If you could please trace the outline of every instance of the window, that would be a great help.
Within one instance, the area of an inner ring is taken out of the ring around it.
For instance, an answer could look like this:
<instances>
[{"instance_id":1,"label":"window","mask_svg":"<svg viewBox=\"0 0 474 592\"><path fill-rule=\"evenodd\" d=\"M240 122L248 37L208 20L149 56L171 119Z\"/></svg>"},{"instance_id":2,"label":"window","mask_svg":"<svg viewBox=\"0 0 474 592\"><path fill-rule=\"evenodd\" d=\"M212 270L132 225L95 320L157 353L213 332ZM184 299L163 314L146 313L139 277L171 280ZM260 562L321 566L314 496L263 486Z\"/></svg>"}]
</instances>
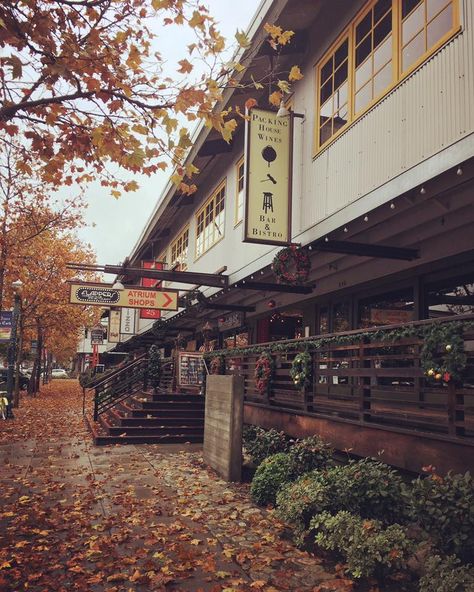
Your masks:
<instances>
[{"instance_id":1,"label":"window","mask_svg":"<svg viewBox=\"0 0 474 592\"><path fill-rule=\"evenodd\" d=\"M196 217L197 232L196 235L196 257L199 257L224 236L224 221L225 199L225 181L218 188L204 206L198 213Z\"/></svg>"},{"instance_id":2,"label":"window","mask_svg":"<svg viewBox=\"0 0 474 592\"><path fill-rule=\"evenodd\" d=\"M236 200L235 223L236 225L240 223L243 219L244 203L245 194L244 193L244 156L238 162L236 166L237 175Z\"/></svg>"},{"instance_id":3,"label":"window","mask_svg":"<svg viewBox=\"0 0 474 592\"><path fill-rule=\"evenodd\" d=\"M442 281L428 285L425 292L425 304L426 306L425 317L430 319L439 317L452 316L463 314L470 314L474 313L474 272L469 275L464 277Z\"/></svg>"},{"instance_id":4,"label":"window","mask_svg":"<svg viewBox=\"0 0 474 592\"><path fill-rule=\"evenodd\" d=\"M403 324L415 320L415 316L414 295L413 288L409 288L402 290L396 290L392 292L381 294L365 299L359 301L358 312L359 317L358 324L358 328L367 328L380 325L399 324Z\"/></svg>"},{"instance_id":5,"label":"window","mask_svg":"<svg viewBox=\"0 0 474 592\"><path fill-rule=\"evenodd\" d=\"M353 121L397 83L422 61L427 58L456 31L459 25L458 10L458 0L371 0L320 62L317 69L319 122L317 129L317 149L323 147L347 124Z\"/></svg>"},{"instance_id":6,"label":"window","mask_svg":"<svg viewBox=\"0 0 474 592\"><path fill-rule=\"evenodd\" d=\"M188 250L189 238L189 229L188 227L181 232L171 245L171 266L178 271L183 271L187 269Z\"/></svg>"}]
</instances>

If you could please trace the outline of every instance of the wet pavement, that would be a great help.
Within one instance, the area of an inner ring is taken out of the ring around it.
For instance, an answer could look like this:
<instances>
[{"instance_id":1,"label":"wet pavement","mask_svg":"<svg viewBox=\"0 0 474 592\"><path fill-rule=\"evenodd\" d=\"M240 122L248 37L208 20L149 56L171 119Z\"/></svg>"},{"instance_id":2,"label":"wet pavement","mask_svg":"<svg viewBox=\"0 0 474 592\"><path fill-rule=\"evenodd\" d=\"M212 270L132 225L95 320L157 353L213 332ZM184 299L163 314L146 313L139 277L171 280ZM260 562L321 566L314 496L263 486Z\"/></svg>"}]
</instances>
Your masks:
<instances>
[{"instance_id":1,"label":"wet pavement","mask_svg":"<svg viewBox=\"0 0 474 592\"><path fill-rule=\"evenodd\" d=\"M327 572L318 559L298 550L281 536L285 528L272 514L253 505L248 494L248 484L227 484L204 465L198 445L155 445L94 447L83 424L80 388L71 381L56 381L36 399L25 399L14 420L0 423L0 592L53 591L128 592L145 590L172 591L238 592L291 590L297 592L336 589L336 575ZM45 428L45 420L54 424Z\"/></svg>"}]
</instances>

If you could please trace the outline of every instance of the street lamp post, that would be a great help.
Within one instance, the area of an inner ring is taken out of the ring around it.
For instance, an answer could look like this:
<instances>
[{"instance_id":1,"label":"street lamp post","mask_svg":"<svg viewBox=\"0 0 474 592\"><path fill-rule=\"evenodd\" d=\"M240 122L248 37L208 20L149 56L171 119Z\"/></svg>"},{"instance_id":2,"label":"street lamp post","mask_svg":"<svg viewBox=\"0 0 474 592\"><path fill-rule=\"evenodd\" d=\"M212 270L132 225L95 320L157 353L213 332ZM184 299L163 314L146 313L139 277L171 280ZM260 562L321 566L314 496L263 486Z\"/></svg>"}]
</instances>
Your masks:
<instances>
[{"instance_id":1,"label":"street lamp post","mask_svg":"<svg viewBox=\"0 0 474 592\"><path fill-rule=\"evenodd\" d=\"M14 292L14 303L12 323L11 334L8 349L7 389L8 411L7 418L14 419L13 410L14 373L16 357L16 351L17 329L21 305L21 292L22 284L21 280L16 280L12 285Z\"/></svg>"}]
</instances>

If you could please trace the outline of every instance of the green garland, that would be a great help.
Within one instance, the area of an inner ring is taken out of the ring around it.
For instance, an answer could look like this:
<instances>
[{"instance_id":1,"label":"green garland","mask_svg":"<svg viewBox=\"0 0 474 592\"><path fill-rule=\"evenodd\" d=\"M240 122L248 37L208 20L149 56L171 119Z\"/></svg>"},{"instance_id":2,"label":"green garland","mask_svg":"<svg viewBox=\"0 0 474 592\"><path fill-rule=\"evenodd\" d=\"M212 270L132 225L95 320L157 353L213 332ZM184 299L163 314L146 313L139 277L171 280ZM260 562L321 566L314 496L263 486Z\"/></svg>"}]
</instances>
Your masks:
<instances>
[{"instance_id":1,"label":"green garland","mask_svg":"<svg viewBox=\"0 0 474 592\"><path fill-rule=\"evenodd\" d=\"M268 351L262 351L262 352L255 365L254 375L256 387L261 396L269 395L271 390L271 386L274 370L274 363L273 359Z\"/></svg>"},{"instance_id":2,"label":"green garland","mask_svg":"<svg viewBox=\"0 0 474 592\"><path fill-rule=\"evenodd\" d=\"M459 323L445 323L443 324L433 324L425 332L424 337L424 341L420 355L420 360L421 366L425 374L428 378L437 382L441 382L448 383L452 381L457 382L461 382L467 363L467 357L464 350L463 326Z\"/></svg>"},{"instance_id":3,"label":"green garland","mask_svg":"<svg viewBox=\"0 0 474 592\"><path fill-rule=\"evenodd\" d=\"M382 342L393 343L403 339L416 337L423 340L432 333L434 326L441 327L447 325L458 327L461 335L463 331L474 328L474 321L450 321L446 322L435 322L429 325L410 325L396 329L386 329L370 330L348 335L333 335L325 337L316 337L285 342L281 341L263 345L253 345L241 348L235 348L231 350L219 350L205 354L205 358L209 360L216 356L221 355L235 357L265 353L286 353L293 350L310 349L324 349L332 345L352 345L356 348L359 343ZM423 356L423 349L421 355Z\"/></svg>"},{"instance_id":4,"label":"green garland","mask_svg":"<svg viewBox=\"0 0 474 592\"><path fill-rule=\"evenodd\" d=\"M148 366L147 370L148 376L150 383L154 390L159 386L162 374L161 357L160 349L156 345L152 345L149 350L148 355Z\"/></svg>"},{"instance_id":5,"label":"green garland","mask_svg":"<svg viewBox=\"0 0 474 592\"><path fill-rule=\"evenodd\" d=\"M304 351L297 354L294 359L290 371L290 375L295 385L301 388L311 385L312 371L312 358L308 351Z\"/></svg>"}]
</instances>

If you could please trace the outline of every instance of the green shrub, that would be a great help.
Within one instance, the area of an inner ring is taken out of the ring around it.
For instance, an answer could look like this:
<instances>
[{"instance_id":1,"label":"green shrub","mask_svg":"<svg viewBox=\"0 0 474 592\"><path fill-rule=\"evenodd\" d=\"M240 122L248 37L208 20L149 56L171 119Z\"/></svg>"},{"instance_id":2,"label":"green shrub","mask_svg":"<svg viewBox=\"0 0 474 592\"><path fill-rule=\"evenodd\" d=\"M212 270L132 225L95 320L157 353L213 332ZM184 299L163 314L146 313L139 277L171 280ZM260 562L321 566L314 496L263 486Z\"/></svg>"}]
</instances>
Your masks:
<instances>
[{"instance_id":1,"label":"green shrub","mask_svg":"<svg viewBox=\"0 0 474 592\"><path fill-rule=\"evenodd\" d=\"M316 471L302 475L296 482L284 485L279 491L276 498L277 515L292 527L294 539L297 545L302 545L311 521L312 517L327 508L331 507L330 493L330 489L327 485L324 472Z\"/></svg>"},{"instance_id":2,"label":"green shrub","mask_svg":"<svg viewBox=\"0 0 474 592\"><path fill-rule=\"evenodd\" d=\"M253 501L261 505L270 503L274 505L276 497L278 491L282 485L291 479L291 461L289 455L285 453L278 453L266 458L258 467L252 481L250 491Z\"/></svg>"},{"instance_id":3,"label":"green shrub","mask_svg":"<svg viewBox=\"0 0 474 592\"><path fill-rule=\"evenodd\" d=\"M242 443L244 448L246 449L256 440L259 428L258 426L248 424L244 424L242 432Z\"/></svg>"},{"instance_id":4,"label":"green shrub","mask_svg":"<svg viewBox=\"0 0 474 592\"><path fill-rule=\"evenodd\" d=\"M316 530L315 542L324 549L340 552L347 564L347 571L356 578L375 576L382 582L388 572L403 568L413 550L413 542L408 538L404 528L396 523L385 528L379 520L367 520L346 511L341 511L335 515L325 512L313 518L310 525L311 529Z\"/></svg>"},{"instance_id":5,"label":"green shrub","mask_svg":"<svg viewBox=\"0 0 474 592\"><path fill-rule=\"evenodd\" d=\"M435 543L440 549L449 554L453 553L459 556L463 561L472 562L474 558L474 480L468 472L464 475L448 473L444 478L432 473L429 477L416 479L412 484L411 495L411 503L413 518L433 539Z\"/></svg>"},{"instance_id":6,"label":"green shrub","mask_svg":"<svg viewBox=\"0 0 474 592\"><path fill-rule=\"evenodd\" d=\"M275 430L276 429L264 430L263 428L257 427L255 431L255 438L252 440L245 441L245 448L253 463L258 466L264 459L274 454L287 451L290 444L289 438L283 432Z\"/></svg>"},{"instance_id":7,"label":"green shrub","mask_svg":"<svg viewBox=\"0 0 474 592\"><path fill-rule=\"evenodd\" d=\"M277 513L280 518L290 524L295 532L295 542L301 544L312 517L326 510L334 514L342 510L357 514L364 518L381 520L385 525L405 521L408 515L406 500L405 488L400 476L387 465L370 459L364 459L360 461L352 461L345 465L330 468L324 471L314 471L303 476L295 482L284 487L277 496Z\"/></svg>"},{"instance_id":8,"label":"green shrub","mask_svg":"<svg viewBox=\"0 0 474 592\"><path fill-rule=\"evenodd\" d=\"M313 470L326 468L333 456L334 450L318 436L312 436L301 440L297 440L289 449L289 453L292 465L292 470L294 477L298 477Z\"/></svg>"},{"instance_id":9,"label":"green shrub","mask_svg":"<svg viewBox=\"0 0 474 592\"><path fill-rule=\"evenodd\" d=\"M461 567L459 559L454 556L450 556L443 558L438 555L431 557L426 563L425 568L426 574L420 579L419 586L419 592L474 592L474 569L471 565Z\"/></svg>"}]
</instances>

